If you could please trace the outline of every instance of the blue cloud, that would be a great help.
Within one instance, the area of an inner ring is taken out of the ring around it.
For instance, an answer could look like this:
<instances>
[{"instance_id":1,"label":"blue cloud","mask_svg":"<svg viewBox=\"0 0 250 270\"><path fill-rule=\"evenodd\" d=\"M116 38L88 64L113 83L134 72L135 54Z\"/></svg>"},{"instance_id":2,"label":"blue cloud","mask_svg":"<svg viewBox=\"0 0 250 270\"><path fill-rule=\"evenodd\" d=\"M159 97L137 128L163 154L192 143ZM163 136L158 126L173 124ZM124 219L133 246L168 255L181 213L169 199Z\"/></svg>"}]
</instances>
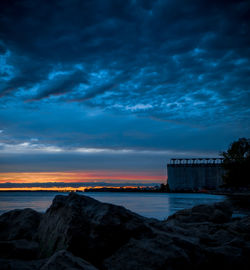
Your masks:
<instances>
[{"instance_id":1,"label":"blue cloud","mask_svg":"<svg viewBox=\"0 0 250 270\"><path fill-rule=\"evenodd\" d=\"M43 145L68 149L80 147L118 149L166 150L191 151L210 151L217 152L224 149L232 140L250 135L250 79L249 68L250 56L249 4L247 0L233 1L157 1L144 0L134 1L111 0L107 1L96 0L92 1L66 0L47 3L41 0L31 1L13 1L4 1L2 5L0 20L1 25L0 36L0 114L1 144L19 145L35 138Z\"/></svg>"}]
</instances>

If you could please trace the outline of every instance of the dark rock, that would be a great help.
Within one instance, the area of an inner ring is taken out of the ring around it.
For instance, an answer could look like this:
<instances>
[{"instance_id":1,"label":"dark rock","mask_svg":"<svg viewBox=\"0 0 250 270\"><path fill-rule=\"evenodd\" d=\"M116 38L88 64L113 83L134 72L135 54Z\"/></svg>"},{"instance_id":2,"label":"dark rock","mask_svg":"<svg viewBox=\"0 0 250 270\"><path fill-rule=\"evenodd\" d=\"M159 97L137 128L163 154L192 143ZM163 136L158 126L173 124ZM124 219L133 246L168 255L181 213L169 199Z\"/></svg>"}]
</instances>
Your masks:
<instances>
[{"instance_id":1,"label":"dark rock","mask_svg":"<svg viewBox=\"0 0 250 270\"><path fill-rule=\"evenodd\" d=\"M206 256L206 266L209 270L210 269L215 266L220 269L242 269L246 270L249 269L250 263L248 256L244 256L243 253L243 249L241 248L228 245L222 245L220 246L211 248L207 248L203 251Z\"/></svg>"},{"instance_id":2,"label":"dark rock","mask_svg":"<svg viewBox=\"0 0 250 270\"><path fill-rule=\"evenodd\" d=\"M57 252L39 269L42 270L59 270L63 269L78 270L98 270L94 266L82 259L78 257L73 256L71 253L64 250L62 250Z\"/></svg>"},{"instance_id":3,"label":"dark rock","mask_svg":"<svg viewBox=\"0 0 250 270\"><path fill-rule=\"evenodd\" d=\"M81 196L73 193L68 196L59 195L55 197L51 206L46 212L41 222L39 229L39 240L41 248L41 256L46 257L50 256L58 250L65 249L71 252L76 256L86 259L95 265L99 265L103 259L112 255L118 249L132 238L140 239L146 236L153 235L151 227L147 218L142 217L122 207L100 202L87 196Z\"/></svg>"},{"instance_id":4,"label":"dark rock","mask_svg":"<svg viewBox=\"0 0 250 270\"><path fill-rule=\"evenodd\" d=\"M154 237L137 240L132 239L125 245L104 261L104 268L108 270L117 270L140 269L152 270L171 269L203 269L210 270L211 268L220 269L249 269L250 263L250 243L242 241L245 239L241 235L226 233L218 240L212 235L206 234L201 239L198 233L194 236L191 229L189 237L182 234L178 234L160 233Z\"/></svg>"},{"instance_id":5,"label":"dark rock","mask_svg":"<svg viewBox=\"0 0 250 270\"><path fill-rule=\"evenodd\" d=\"M27 261L12 259L0 259L0 270L40 270L41 266L44 264L45 260L35 260Z\"/></svg>"},{"instance_id":6,"label":"dark rock","mask_svg":"<svg viewBox=\"0 0 250 270\"><path fill-rule=\"evenodd\" d=\"M20 239L22 240L1 241L0 242L0 257L3 258L10 258L21 259L26 260L37 259L39 252L39 247L38 243L33 241L29 241L25 239Z\"/></svg>"},{"instance_id":7,"label":"dark rock","mask_svg":"<svg viewBox=\"0 0 250 270\"><path fill-rule=\"evenodd\" d=\"M227 201L223 202L209 205L199 205L194 207L190 209L186 209L179 211L172 215L168 217L167 221L174 220L175 222L186 223L210 222L217 223L224 223L230 221L232 216L233 210L231 204Z\"/></svg>"},{"instance_id":8,"label":"dark rock","mask_svg":"<svg viewBox=\"0 0 250 270\"><path fill-rule=\"evenodd\" d=\"M166 230L159 231L155 230L155 236L153 237L136 240L132 239L125 245L104 261L104 268L108 270L146 269L151 270L174 269L180 269L184 268L191 269L212 269L207 267L208 263L208 254L212 254L212 250L206 252L206 248L213 247L217 248L225 244L217 241L210 235L205 233L208 227L207 224L202 223L206 228L203 232L199 233L199 229L195 228L190 230L191 226L185 229L181 228L173 228L170 230L171 226L165 226ZM221 266L229 264L224 262L224 256L219 256ZM216 265L214 261L213 263L214 267Z\"/></svg>"},{"instance_id":9,"label":"dark rock","mask_svg":"<svg viewBox=\"0 0 250 270\"><path fill-rule=\"evenodd\" d=\"M241 235L244 235L246 239L246 240L250 241L250 216L246 216L248 217L244 217L241 219L237 220L231 224L229 230Z\"/></svg>"},{"instance_id":10,"label":"dark rock","mask_svg":"<svg viewBox=\"0 0 250 270\"><path fill-rule=\"evenodd\" d=\"M42 214L35 211L31 209L27 208L28 209L18 210L13 210L3 214L0 217L0 240L6 240L4 241L10 240L25 239L30 240L35 239L37 230L38 227L42 216Z\"/></svg>"},{"instance_id":11,"label":"dark rock","mask_svg":"<svg viewBox=\"0 0 250 270\"><path fill-rule=\"evenodd\" d=\"M0 269L21 269L25 270L34 269L50 270L59 269L91 269L122 270L134 269L153 270L191 268L195 270L201 269L206 270L213 268L218 269L250 269L250 215L232 219L232 211L237 211L237 208L227 201L210 205L202 205L180 211L176 213L163 222L142 217L122 207L100 202L89 197L72 194L68 196L56 196L51 206L41 218L41 214L30 209L20 210L15 210L0 216L0 251L2 259L0 259ZM39 258L47 258L40 260L34 260L39 252ZM39 241L39 250L35 241Z\"/></svg>"},{"instance_id":12,"label":"dark rock","mask_svg":"<svg viewBox=\"0 0 250 270\"><path fill-rule=\"evenodd\" d=\"M0 270L61 270L65 269L70 270L98 270L95 267L86 261L78 257L73 256L72 254L64 250L62 250L57 252L51 257L46 259L34 260L20 260L12 258L13 259L6 259L0 258Z\"/></svg>"},{"instance_id":13,"label":"dark rock","mask_svg":"<svg viewBox=\"0 0 250 270\"><path fill-rule=\"evenodd\" d=\"M141 269L145 270L160 269L179 269L186 268L187 265L190 265L190 260L185 250L179 247L175 244L171 238L163 234L164 235L159 235L153 238L149 238L140 240L131 239L129 243L124 246L115 253L109 258L104 261L104 265L105 269L112 270L120 270Z\"/></svg>"}]
</instances>

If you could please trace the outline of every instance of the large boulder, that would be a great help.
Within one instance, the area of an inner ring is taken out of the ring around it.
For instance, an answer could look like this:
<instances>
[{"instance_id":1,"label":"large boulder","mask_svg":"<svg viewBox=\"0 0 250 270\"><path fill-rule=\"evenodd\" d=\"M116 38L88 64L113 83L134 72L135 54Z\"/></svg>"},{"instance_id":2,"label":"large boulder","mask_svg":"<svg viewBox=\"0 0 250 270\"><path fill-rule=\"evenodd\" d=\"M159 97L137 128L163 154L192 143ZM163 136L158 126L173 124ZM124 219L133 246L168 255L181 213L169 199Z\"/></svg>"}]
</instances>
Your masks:
<instances>
[{"instance_id":1,"label":"large boulder","mask_svg":"<svg viewBox=\"0 0 250 270\"><path fill-rule=\"evenodd\" d=\"M204 222L193 224L189 223L186 228L182 227L166 226L166 231L160 231L153 237L141 239L132 239L118 250L111 256L104 261L104 269L109 270L120 270L139 269L150 270L173 269L180 269L184 268L193 269L209 269L213 268L220 269L235 269L237 268L247 270L250 265L250 235L248 231L250 223L250 217L236 221L231 221L222 225Z\"/></svg>"},{"instance_id":2,"label":"large boulder","mask_svg":"<svg viewBox=\"0 0 250 270\"><path fill-rule=\"evenodd\" d=\"M62 250L57 252L49 258L37 260L22 260L13 258L11 259L6 259L0 258L0 269L3 270L98 270L95 267L86 261L78 257L73 256L71 253L64 250Z\"/></svg>"},{"instance_id":3,"label":"large boulder","mask_svg":"<svg viewBox=\"0 0 250 270\"><path fill-rule=\"evenodd\" d=\"M155 229L155 236L138 240L132 239L104 261L104 269L111 270L144 269L148 270L190 268L194 269L210 269L214 267L218 267L222 269L233 269L237 268L244 269L249 269L250 263L250 257L246 254L250 254L250 217L236 219L232 219L232 205L228 202L224 202L211 205L204 205L196 206L190 209L179 211L164 221L165 227L158 227L158 231Z\"/></svg>"},{"instance_id":4,"label":"large boulder","mask_svg":"<svg viewBox=\"0 0 250 270\"><path fill-rule=\"evenodd\" d=\"M7 259L1 259L0 257L0 269L3 270L40 270L41 266L45 263L45 260L31 260L27 261L27 260ZM57 269L52 269L55 270Z\"/></svg>"},{"instance_id":5,"label":"large boulder","mask_svg":"<svg viewBox=\"0 0 250 270\"><path fill-rule=\"evenodd\" d=\"M172 219L174 222L185 223L196 223L203 222L224 223L230 221L232 216L233 210L231 203L228 201L224 201L226 202L222 202L208 205L202 205L194 206L193 208L181 210L176 212L176 213L168 217L167 222L171 221Z\"/></svg>"},{"instance_id":6,"label":"large boulder","mask_svg":"<svg viewBox=\"0 0 250 270\"><path fill-rule=\"evenodd\" d=\"M86 261L78 257L72 256L74 255L69 252L66 251L66 250L62 250L57 252L50 258L48 260L40 269L41 270L59 270L63 269L78 270L98 270L95 267Z\"/></svg>"},{"instance_id":7,"label":"large boulder","mask_svg":"<svg viewBox=\"0 0 250 270\"><path fill-rule=\"evenodd\" d=\"M55 197L51 206L46 212L40 224L38 231L39 241L41 249L41 257L47 257L59 250L65 249L82 258L96 265L100 265L103 259L112 255L115 251L128 242L131 238L140 239L154 234L150 225L151 220L140 216L122 207L100 202L92 198L72 193L67 196L59 195Z\"/></svg>"},{"instance_id":8,"label":"large boulder","mask_svg":"<svg viewBox=\"0 0 250 270\"><path fill-rule=\"evenodd\" d=\"M120 270L141 269L145 270L162 269L184 269L188 265L190 265L190 259L188 255L186 250L182 248L175 244L172 238L165 234L160 234L155 237L143 239L140 240L132 239L127 244L122 247L111 256L104 261L104 269L109 270Z\"/></svg>"},{"instance_id":9,"label":"large boulder","mask_svg":"<svg viewBox=\"0 0 250 270\"><path fill-rule=\"evenodd\" d=\"M39 252L39 246L37 242L33 241L29 241L25 239L21 239L17 240L5 241L0 241L0 257L3 258L21 259L26 260L37 259Z\"/></svg>"},{"instance_id":10,"label":"large boulder","mask_svg":"<svg viewBox=\"0 0 250 270\"><path fill-rule=\"evenodd\" d=\"M0 240L8 241L9 240L14 240L23 239L32 240L36 238L37 229L39 225L40 221L42 217L42 214L35 211L31 209L27 208L28 209L18 210L13 210L3 214L0 217Z\"/></svg>"}]
</instances>

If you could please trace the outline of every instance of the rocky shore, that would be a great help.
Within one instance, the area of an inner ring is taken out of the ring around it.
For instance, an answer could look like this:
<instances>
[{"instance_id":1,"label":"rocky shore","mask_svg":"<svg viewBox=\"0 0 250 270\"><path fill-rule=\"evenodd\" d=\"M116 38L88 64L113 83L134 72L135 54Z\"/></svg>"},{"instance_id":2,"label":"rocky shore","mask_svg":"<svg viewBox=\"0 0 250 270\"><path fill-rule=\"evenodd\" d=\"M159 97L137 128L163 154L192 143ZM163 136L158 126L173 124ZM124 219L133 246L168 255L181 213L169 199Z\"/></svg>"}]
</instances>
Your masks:
<instances>
[{"instance_id":1,"label":"rocky shore","mask_svg":"<svg viewBox=\"0 0 250 270\"><path fill-rule=\"evenodd\" d=\"M92 198L72 193L67 196L57 195L49 209L43 215L31 209L15 210L6 213L0 216L0 269L36 270L73 269L92 270L96 269L105 270L126 270L179 269L183 268L202 269L220 268L225 269L250 269L250 218L249 209L245 206L250 206L249 196L232 198L220 203L209 205L201 205L177 212L164 221L142 217L120 206L100 202Z\"/></svg>"}]
</instances>

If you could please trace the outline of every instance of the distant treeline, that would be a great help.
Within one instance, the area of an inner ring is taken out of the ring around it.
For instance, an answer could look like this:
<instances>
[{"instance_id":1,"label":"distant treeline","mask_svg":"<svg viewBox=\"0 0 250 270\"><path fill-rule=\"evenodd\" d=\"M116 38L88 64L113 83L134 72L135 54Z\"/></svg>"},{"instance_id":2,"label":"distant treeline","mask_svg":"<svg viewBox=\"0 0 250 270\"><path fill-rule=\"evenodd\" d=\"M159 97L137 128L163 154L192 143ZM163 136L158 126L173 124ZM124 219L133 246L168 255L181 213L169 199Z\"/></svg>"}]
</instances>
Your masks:
<instances>
[{"instance_id":1,"label":"distant treeline","mask_svg":"<svg viewBox=\"0 0 250 270\"><path fill-rule=\"evenodd\" d=\"M85 192L157 192L159 193L168 192L170 191L167 184L161 184L160 186L146 187L121 187L117 188L111 187L91 188L89 188L85 189Z\"/></svg>"},{"instance_id":2,"label":"distant treeline","mask_svg":"<svg viewBox=\"0 0 250 270\"><path fill-rule=\"evenodd\" d=\"M160 182L159 184L155 183L130 183L132 182L126 183L122 183L102 182L76 182L72 183L62 182L56 182L36 183L37 182L31 183L16 183L7 182L3 183L0 183L0 188L20 188L25 187L29 188L34 187L48 188L55 187L69 187L69 186L74 188L83 187L91 187L96 186L103 187L107 186L108 187L123 187L130 186L134 187L145 186L151 186L160 185Z\"/></svg>"}]
</instances>

